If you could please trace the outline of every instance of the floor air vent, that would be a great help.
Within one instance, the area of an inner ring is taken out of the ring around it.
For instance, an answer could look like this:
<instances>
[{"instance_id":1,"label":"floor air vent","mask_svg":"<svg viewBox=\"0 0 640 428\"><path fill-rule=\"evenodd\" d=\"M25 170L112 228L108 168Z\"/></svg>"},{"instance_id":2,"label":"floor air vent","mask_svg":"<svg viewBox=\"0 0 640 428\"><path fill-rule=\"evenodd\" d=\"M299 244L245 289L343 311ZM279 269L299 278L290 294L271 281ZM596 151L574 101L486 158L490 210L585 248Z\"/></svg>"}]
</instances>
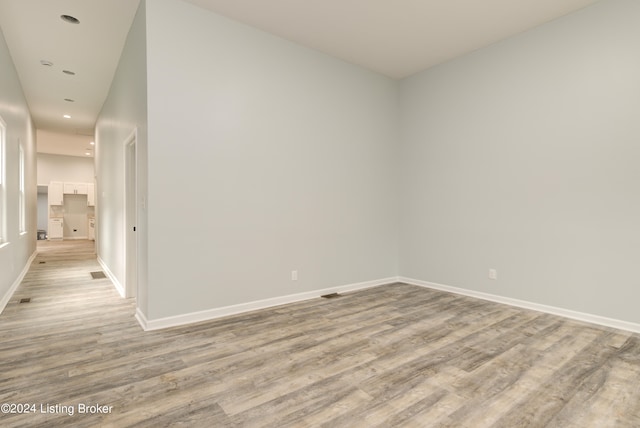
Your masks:
<instances>
[{"instance_id":1,"label":"floor air vent","mask_svg":"<svg viewBox=\"0 0 640 428\"><path fill-rule=\"evenodd\" d=\"M328 299L340 297L342 296L337 293L330 293L332 294L323 295L320 297Z\"/></svg>"},{"instance_id":2,"label":"floor air vent","mask_svg":"<svg viewBox=\"0 0 640 428\"><path fill-rule=\"evenodd\" d=\"M94 272L90 272L92 279L99 279L106 278L106 276L104 272L102 271L98 271Z\"/></svg>"},{"instance_id":3,"label":"floor air vent","mask_svg":"<svg viewBox=\"0 0 640 428\"><path fill-rule=\"evenodd\" d=\"M20 299L19 303L27 303L31 302L31 298L24 298Z\"/></svg>"}]
</instances>

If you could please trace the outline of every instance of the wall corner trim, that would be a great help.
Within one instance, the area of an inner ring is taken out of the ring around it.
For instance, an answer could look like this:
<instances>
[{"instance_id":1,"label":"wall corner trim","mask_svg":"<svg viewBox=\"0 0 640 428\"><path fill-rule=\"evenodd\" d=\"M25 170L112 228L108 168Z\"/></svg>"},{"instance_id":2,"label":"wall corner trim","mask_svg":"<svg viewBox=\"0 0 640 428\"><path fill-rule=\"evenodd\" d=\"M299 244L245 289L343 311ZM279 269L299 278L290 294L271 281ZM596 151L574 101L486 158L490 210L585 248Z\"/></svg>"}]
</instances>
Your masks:
<instances>
[{"instance_id":1,"label":"wall corner trim","mask_svg":"<svg viewBox=\"0 0 640 428\"><path fill-rule=\"evenodd\" d=\"M141 308L136 307L136 310L135 317L138 322L144 331L150 330L149 329L148 324L148 320L147 320L145 315L144 314L140 309Z\"/></svg>"},{"instance_id":2,"label":"wall corner trim","mask_svg":"<svg viewBox=\"0 0 640 428\"><path fill-rule=\"evenodd\" d=\"M107 265L101 258L102 257L98 256L97 259L98 262L103 269L106 275L111 281L121 297L125 297L125 292L124 288Z\"/></svg>"},{"instance_id":3,"label":"wall corner trim","mask_svg":"<svg viewBox=\"0 0 640 428\"><path fill-rule=\"evenodd\" d=\"M2 313L6 307L15 292L28 272L30 268L32 263L35 259L37 255L37 250L32 253L20 274L16 279L12 285L0 301L0 313Z\"/></svg>"},{"instance_id":4,"label":"wall corner trim","mask_svg":"<svg viewBox=\"0 0 640 428\"><path fill-rule=\"evenodd\" d=\"M403 277L399 277L398 281L403 283L452 293L513 306L533 310L593 324L619 329L636 333L640 333L640 324L614 319L592 314L584 313L567 309L540 304L471 290L435 283Z\"/></svg>"},{"instance_id":5,"label":"wall corner trim","mask_svg":"<svg viewBox=\"0 0 640 428\"><path fill-rule=\"evenodd\" d=\"M301 301L316 298L327 294L354 291L378 286L397 282L397 277L391 277L382 279L363 282L300 293L266 299L190 313L162 318L148 320L138 309L136 312L136 318L145 331L157 330L172 327L180 326L193 323L213 320L219 318L267 308Z\"/></svg>"}]
</instances>

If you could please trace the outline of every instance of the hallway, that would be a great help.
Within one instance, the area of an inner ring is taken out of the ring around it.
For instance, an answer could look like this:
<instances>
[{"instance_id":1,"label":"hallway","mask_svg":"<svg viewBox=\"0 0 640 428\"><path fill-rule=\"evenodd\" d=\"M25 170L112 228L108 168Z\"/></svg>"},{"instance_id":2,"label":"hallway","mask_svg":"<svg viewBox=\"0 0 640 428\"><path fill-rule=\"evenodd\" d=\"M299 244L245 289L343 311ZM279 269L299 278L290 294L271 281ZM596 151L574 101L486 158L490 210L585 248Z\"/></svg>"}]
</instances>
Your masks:
<instances>
[{"instance_id":1,"label":"hallway","mask_svg":"<svg viewBox=\"0 0 640 428\"><path fill-rule=\"evenodd\" d=\"M132 338L143 332L134 318L134 301L122 299L108 278L92 279L91 272L102 271L96 259L93 241L83 240L37 241L38 254L27 274L0 317L0 402L5 403L25 403L36 404L35 413L21 415L11 414L0 414L0 426L52 426L52 420L83 427L86 419L87 426L94 425L87 415L78 415L66 420L56 411L47 411L47 405L70 403L77 405L94 392L105 388L98 383L88 382L81 375L86 370L91 371L88 365L112 358L117 349L111 345L129 333ZM31 301L21 303L24 298Z\"/></svg>"},{"instance_id":2,"label":"hallway","mask_svg":"<svg viewBox=\"0 0 640 428\"><path fill-rule=\"evenodd\" d=\"M134 312L133 301L129 302L122 300L110 281L106 278L92 279L91 272L103 271L96 259L94 240L65 240L63 241L37 241L38 254L29 271L2 314L3 327L23 327L29 324L33 328L41 324L53 328L61 321L66 322L88 316L90 321L104 317L105 306L120 308L124 311ZM20 299L30 299L28 303L20 303Z\"/></svg>"}]
</instances>

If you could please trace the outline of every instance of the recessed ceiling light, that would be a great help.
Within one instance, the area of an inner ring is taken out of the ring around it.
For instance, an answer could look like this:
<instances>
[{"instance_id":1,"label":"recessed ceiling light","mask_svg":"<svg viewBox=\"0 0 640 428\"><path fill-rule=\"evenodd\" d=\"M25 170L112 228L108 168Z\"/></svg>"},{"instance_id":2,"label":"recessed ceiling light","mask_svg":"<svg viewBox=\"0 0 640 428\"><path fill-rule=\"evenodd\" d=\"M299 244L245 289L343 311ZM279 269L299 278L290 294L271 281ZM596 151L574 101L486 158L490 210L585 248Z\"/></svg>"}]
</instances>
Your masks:
<instances>
[{"instance_id":1,"label":"recessed ceiling light","mask_svg":"<svg viewBox=\"0 0 640 428\"><path fill-rule=\"evenodd\" d=\"M68 98L63 99L68 102L75 102L75 100Z\"/></svg>"},{"instance_id":2,"label":"recessed ceiling light","mask_svg":"<svg viewBox=\"0 0 640 428\"><path fill-rule=\"evenodd\" d=\"M72 118L71 117L71 116L66 114L62 116L65 118L68 119Z\"/></svg>"},{"instance_id":3,"label":"recessed ceiling light","mask_svg":"<svg viewBox=\"0 0 640 428\"><path fill-rule=\"evenodd\" d=\"M76 73L72 71L68 70L63 70L63 73L70 75L75 75Z\"/></svg>"},{"instance_id":4,"label":"recessed ceiling light","mask_svg":"<svg viewBox=\"0 0 640 428\"><path fill-rule=\"evenodd\" d=\"M51 61L46 60L42 60L40 61L41 65L50 67L54 65L53 64Z\"/></svg>"},{"instance_id":5,"label":"recessed ceiling light","mask_svg":"<svg viewBox=\"0 0 640 428\"><path fill-rule=\"evenodd\" d=\"M62 20L68 23L75 24L79 24L80 22L78 19L70 15L62 14L60 17Z\"/></svg>"},{"instance_id":6,"label":"recessed ceiling light","mask_svg":"<svg viewBox=\"0 0 640 428\"><path fill-rule=\"evenodd\" d=\"M95 145L95 142L91 141L90 144L91 145Z\"/></svg>"},{"instance_id":7,"label":"recessed ceiling light","mask_svg":"<svg viewBox=\"0 0 640 428\"><path fill-rule=\"evenodd\" d=\"M88 152L85 153L86 156L90 156L92 154Z\"/></svg>"}]
</instances>

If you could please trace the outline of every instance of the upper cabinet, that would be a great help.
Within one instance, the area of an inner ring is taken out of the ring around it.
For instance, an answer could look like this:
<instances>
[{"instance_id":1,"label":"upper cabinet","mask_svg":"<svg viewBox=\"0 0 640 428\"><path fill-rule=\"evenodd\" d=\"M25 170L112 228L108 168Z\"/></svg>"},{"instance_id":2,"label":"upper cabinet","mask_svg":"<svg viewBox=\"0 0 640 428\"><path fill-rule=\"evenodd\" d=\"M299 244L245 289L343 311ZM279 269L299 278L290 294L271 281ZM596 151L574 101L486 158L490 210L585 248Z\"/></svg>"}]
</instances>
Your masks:
<instances>
[{"instance_id":1,"label":"upper cabinet","mask_svg":"<svg viewBox=\"0 0 640 428\"><path fill-rule=\"evenodd\" d=\"M95 206L95 185L91 183L87 185L87 206Z\"/></svg>"},{"instance_id":2,"label":"upper cabinet","mask_svg":"<svg viewBox=\"0 0 640 428\"><path fill-rule=\"evenodd\" d=\"M63 188L66 188L66 183L64 186L62 182L51 182L48 187L48 204L51 205L60 205L60 206L64 205L63 196Z\"/></svg>"},{"instance_id":3,"label":"upper cabinet","mask_svg":"<svg viewBox=\"0 0 640 428\"><path fill-rule=\"evenodd\" d=\"M88 188L89 184L87 183L64 183L64 194L73 194L84 195L88 194Z\"/></svg>"},{"instance_id":4,"label":"upper cabinet","mask_svg":"<svg viewBox=\"0 0 640 428\"><path fill-rule=\"evenodd\" d=\"M51 206L60 206L64 205L64 195L87 195L87 206L95 206L95 185L91 183L50 182L48 189L48 204Z\"/></svg>"}]
</instances>

